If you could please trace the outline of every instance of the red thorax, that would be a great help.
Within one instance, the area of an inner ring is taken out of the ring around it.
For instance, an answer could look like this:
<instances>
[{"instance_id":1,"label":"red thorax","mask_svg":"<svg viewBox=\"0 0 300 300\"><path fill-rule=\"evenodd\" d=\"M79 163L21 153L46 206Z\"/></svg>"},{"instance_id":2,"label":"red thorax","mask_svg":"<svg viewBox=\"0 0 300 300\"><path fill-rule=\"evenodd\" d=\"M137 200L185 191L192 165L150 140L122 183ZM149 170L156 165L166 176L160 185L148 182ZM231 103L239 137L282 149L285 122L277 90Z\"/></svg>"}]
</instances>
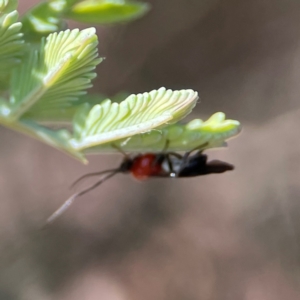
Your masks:
<instances>
[{"instance_id":1,"label":"red thorax","mask_svg":"<svg viewBox=\"0 0 300 300\"><path fill-rule=\"evenodd\" d=\"M151 176L157 175L162 171L162 167L160 162L157 161L157 156L154 154L143 154L145 155L136 156L138 157L134 158L133 163L130 169L131 174L137 179L141 180L146 179Z\"/></svg>"}]
</instances>

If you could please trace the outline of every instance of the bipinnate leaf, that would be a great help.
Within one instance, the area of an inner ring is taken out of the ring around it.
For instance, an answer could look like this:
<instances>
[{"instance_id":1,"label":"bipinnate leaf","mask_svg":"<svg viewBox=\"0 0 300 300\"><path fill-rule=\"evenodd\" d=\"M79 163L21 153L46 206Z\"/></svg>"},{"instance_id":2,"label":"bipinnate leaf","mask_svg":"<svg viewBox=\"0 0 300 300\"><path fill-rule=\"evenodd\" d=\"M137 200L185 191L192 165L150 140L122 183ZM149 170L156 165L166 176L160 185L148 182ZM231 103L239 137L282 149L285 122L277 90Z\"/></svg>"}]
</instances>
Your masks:
<instances>
[{"instance_id":1,"label":"bipinnate leaf","mask_svg":"<svg viewBox=\"0 0 300 300\"><path fill-rule=\"evenodd\" d=\"M91 107L87 104L84 104L75 116L73 124L74 128L74 137L70 142L75 149L81 150L137 134L147 132L162 125L178 121L189 113L195 105L198 98L197 92L190 90L173 91L162 88L147 93L139 94L130 96L120 103L113 103L109 100L106 100L100 104Z\"/></svg>"},{"instance_id":2,"label":"bipinnate leaf","mask_svg":"<svg viewBox=\"0 0 300 300\"><path fill-rule=\"evenodd\" d=\"M128 21L138 18L142 16L149 10L150 6L146 3L136 1L114 0L83 0L85 1L80 1L74 5L68 10L66 10L65 15L66 17L77 21L89 23L102 24L112 24L112 23Z\"/></svg>"},{"instance_id":3,"label":"bipinnate leaf","mask_svg":"<svg viewBox=\"0 0 300 300\"><path fill-rule=\"evenodd\" d=\"M17 4L16 1L0 0L0 80L2 81L6 80L8 84L8 79L12 69L14 67L19 63L20 63L20 59L25 48L22 33L20 32L22 25L18 20L18 13L15 9ZM3 86L3 83L0 85Z\"/></svg>"},{"instance_id":4,"label":"bipinnate leaf","mask_svg":"<svg viewBox=\"0 0 300 300\"><path fill-rule=\"evenodd\" d=\"M82 95L86 93L86 90L92 86L91 81L96 75L94 71L97 64L101 62L101 59L97 58L97 46L98 42L94 27L80 31L77 29L72 30L67 30L63 32L50 34L47 38L41 45L39 50L31 50L20 66L16 68L12 78L11 89L12 93L10 98L11 110L11 118L15 119L19 118L28 111L55 111L67 108Z\"/></svg>"},{"instance_id":5,"label":"bipinnate leaf","mask_svg":"<svg viewBox=\"0 0 300 300\"><path fill-rule=\"evenodd\" d=\"M163 150L168 142L168 151L187 151L199 146L204 145L204 149L219 147L225 145L227 140L237 135L241 131L241 126L239 122L235 120L226 119L224 113L220 112L214 114L206 121L199 119L193 120L186 124L175 124L167 126L159 130L153 130L149 132L135 135L131 137L115 141L114 144L125 151L132 152L158 152ZM92 154L115 151L110 142L109 143L90 148L85 150L85 153L94 153Z\"/></svg>"}]
</instances>

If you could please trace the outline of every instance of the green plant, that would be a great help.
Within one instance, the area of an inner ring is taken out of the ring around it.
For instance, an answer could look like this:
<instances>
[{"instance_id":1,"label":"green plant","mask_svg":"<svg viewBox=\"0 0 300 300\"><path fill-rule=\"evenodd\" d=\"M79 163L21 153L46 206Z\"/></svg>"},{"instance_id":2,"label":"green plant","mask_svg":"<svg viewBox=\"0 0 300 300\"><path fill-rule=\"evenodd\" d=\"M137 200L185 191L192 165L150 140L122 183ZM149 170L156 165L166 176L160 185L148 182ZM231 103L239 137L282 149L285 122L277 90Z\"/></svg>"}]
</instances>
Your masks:
<instances>
[{"instance_id":1,"label":"green plant","mask_svg":"<svg viewBox=\"0 0 300 300\"><path fill-rule=\"evenodd\" d=\"M183 125L176 123L192 111L198 99L197 91L189 90L173 91L163 88L147 93L132 95L119 103L114 103L108 99L103 100L100 95L86 95L86 90L92 86L91 82L96 77L95 68L102 60L98 55L97 48L98 40L94 28L68 30L64 19L69 18L82 21L90 21L105 24L131 20L141 16L150 8L147 4L134 1L110 0L51 0L42 2L27 13L18 22L17 0L0 0L0 124L28 135L52 146L83 162L87 162L85 153L101 153L101 151L115 151L111 144L113 143L129 151L160 151L169 139L169 150L184 151L206 142L208 148L222 146L225 140L237 134L241 128L238 121L226 120L224 113L217 113L204 123L200 118ZM51 125L60 125L62 121L69 125L55 131Z\"/></svg>"}]
</instances>

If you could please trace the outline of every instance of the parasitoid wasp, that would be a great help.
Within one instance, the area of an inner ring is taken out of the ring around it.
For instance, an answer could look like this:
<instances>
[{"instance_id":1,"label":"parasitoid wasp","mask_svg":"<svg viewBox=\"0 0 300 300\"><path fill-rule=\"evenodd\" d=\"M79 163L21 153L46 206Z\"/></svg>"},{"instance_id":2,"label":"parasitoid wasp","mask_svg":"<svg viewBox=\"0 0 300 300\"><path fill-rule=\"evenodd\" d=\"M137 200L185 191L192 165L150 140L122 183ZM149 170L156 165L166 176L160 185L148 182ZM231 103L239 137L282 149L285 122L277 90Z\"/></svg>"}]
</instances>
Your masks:
<instances>
[{"instance_id":1,"label":"parasitoid wasp","mask_svg":"<svg viewBox=\"0 0 300 300\"><path fill-rule=\"evenodd\" d=\"M75 199L83 195L96 188L108 179L119 173L130 174L138 180L144 180L150 177L175 178L179 178L192 177L217 173L223 173L234 169L234 166L225 162L217 160L208 161L207 155L202 153L207 144L204 144L189 151L182 155L176 152L172 152L166 151L168 146L168 140L165 147L165 148L162 152L156 153L148 153L131 156L125 153L119 148L113 145L116 149L124 155L124 159L123 160L118 168L106 170L98 172L85 174L74 182L72 186L89 177L107 174L98 181L90 186L74 194L58 209L47 219L47 223L51 223L58 217L68 209ZM196 153L192 155L193 151L197 151Z\"/></svg>"}]
</instances>

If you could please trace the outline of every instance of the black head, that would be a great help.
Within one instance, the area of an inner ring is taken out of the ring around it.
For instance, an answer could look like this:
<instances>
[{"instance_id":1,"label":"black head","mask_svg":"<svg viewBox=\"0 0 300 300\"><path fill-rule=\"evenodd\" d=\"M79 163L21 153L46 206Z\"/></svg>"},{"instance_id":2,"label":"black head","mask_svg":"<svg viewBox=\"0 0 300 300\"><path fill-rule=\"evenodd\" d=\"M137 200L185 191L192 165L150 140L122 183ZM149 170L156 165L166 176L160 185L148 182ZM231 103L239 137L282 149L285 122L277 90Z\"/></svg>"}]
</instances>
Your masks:
<instances>
[{"instance_id":1,"label":"black head","mask_svg":"<svg viewBox=\"0 0 300 300\"><path fill-rule=\"evenodd\" d=\"M119 169L120 169L120 172L124 173L128 173L130 171L133 164L133 159L129 158L130 157L126 157L122 162Z\"/></svg>"}]
</instances>

